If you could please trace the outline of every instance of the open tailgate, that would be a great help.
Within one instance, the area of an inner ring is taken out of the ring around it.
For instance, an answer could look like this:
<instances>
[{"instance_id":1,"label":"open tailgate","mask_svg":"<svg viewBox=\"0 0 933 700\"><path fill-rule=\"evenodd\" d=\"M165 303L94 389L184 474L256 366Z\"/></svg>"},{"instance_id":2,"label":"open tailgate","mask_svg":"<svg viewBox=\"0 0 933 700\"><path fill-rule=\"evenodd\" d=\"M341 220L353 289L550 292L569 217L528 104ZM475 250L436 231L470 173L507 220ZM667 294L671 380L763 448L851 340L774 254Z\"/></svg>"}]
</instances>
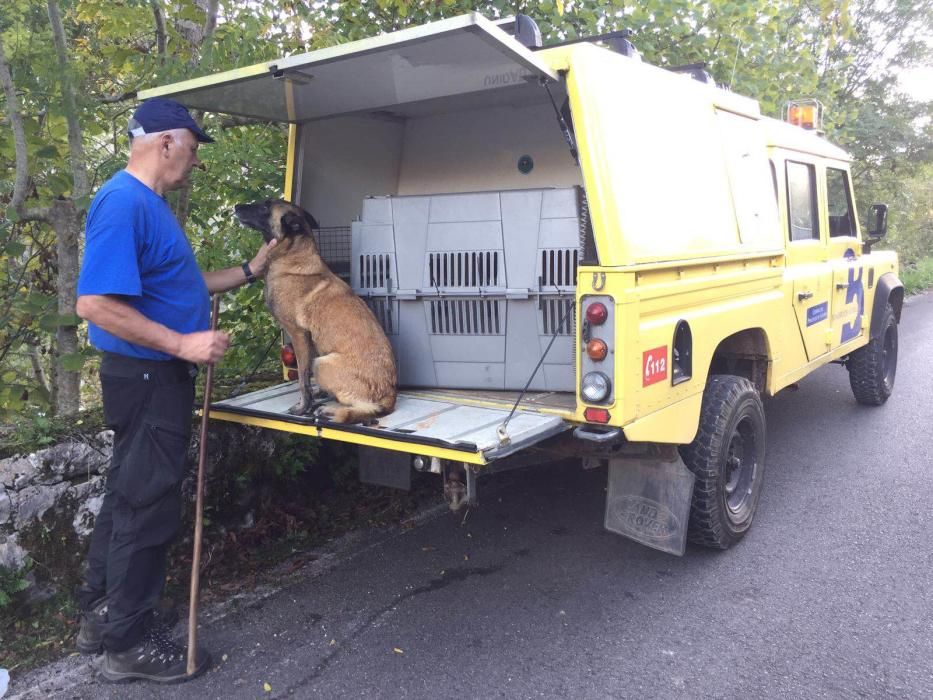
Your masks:
<instances>
[{"instance_id":1,"label":"open tailgate","mask_svg":"<svg viewBox=\"0 0 933 700\"><path fill-rule=\"evenodd\" d=\"M516 90L539 91L536 82L539 78L555 82L560 78L545 62L490 21L475 12L424 25L186 81L141 91L139 98L170 97L191 108L274 121L298 123L349 113L376 113L402 105L480 93L503 93L513 95Z\"/></svg>"},{"instance_id":2,"label":"open tailgate","mask_svg":"<svg viewBox=\"0 0 933 700\"><path fill-rule=\"evenodd\" d=\"M572 427L564 417L537 407L521 406L512 416L506 427L507 441L499 440L498 429L509 415L510 406L495 407L444 396L438 392L399 392L395 410L371 426L337 424L315 417L289 415L287 409L298 402L297 382L290 382L211 404L211 418L253 425L374 447L476 464L484 464L512 454Z\"/></svg>"}]
</instances>

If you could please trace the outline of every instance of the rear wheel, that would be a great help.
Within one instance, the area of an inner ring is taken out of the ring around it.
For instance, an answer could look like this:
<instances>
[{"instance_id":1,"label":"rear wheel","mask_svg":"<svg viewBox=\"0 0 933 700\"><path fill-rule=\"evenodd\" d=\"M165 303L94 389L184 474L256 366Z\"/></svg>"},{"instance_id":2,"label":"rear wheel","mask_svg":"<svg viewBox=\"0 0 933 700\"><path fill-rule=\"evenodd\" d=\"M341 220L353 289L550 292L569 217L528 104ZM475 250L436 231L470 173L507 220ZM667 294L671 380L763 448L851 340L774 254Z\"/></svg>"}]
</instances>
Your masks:
<instances>
[{"instance_id":1,"label":"rear wheel","mask_svg":"<svg viewBox=\"0 0 933 700\"><path fill-rule=\"evenodd\" d=\"M897 364L898 337L896 316L892 306L887 303L884 314L881 332L866 345L850 354L847 363L851 388L857 402L861 404L878 406L886 402L893 390Z\"/></svg>"},{"instance_id":2,"label":"rear wheel","mask_svg":"<svg viewBox=\"0 0 933 700\"><path fill-rule=\"evenodd\" d=\"M680 450L685 464L696 476L692 502L688 535L691 541L714 548L726 549L739 541L751 527L760 495L764 469L765 447L765 417L759 393L747 378L728 375L715 375L710 378L704 393L699 429L693 442Z\"/></svg>"}]
</instances>

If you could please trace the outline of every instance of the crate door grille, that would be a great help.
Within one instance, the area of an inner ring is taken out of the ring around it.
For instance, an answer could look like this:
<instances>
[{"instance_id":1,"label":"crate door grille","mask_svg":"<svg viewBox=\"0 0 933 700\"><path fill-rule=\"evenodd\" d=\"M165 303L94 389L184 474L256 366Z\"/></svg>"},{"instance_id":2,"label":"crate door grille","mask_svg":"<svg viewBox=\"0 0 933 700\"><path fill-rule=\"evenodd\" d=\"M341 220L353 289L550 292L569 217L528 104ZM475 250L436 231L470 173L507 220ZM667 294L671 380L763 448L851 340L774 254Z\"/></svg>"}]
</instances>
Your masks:
<instances>
[{"instance_id":1,"label":"crate door grille","mask_svg":"<svg viewBox=\"0 0 933 700\"><path fill-rule=\"evenodd\" d=\"M350 283L351 261L351 228L347 226L340 226L336 227L321 227L312 231L320 256L332 271L346 282Z\"/></svg>"},{"instance_id":2,"label":"crate door grille","mask_svg":"<svg viewBox=\"0 0 933 700\"><path fill-rule=\"evenodd\" d=\"M503 335L501 300L483 299L444 299L430 302L430 313L431 333L435 335Z\"/></svg>"},{"instance_id":3,"label":"crate door grille","mask_svg":"<svg viewBox=\"0 0 933 700\"><path fill-rule=\"evenodd\" d=\"M438 288L471 288L500 286L500 279L504 279L500 266L502 262L502 254L497 250L491 251L468 251L434 252L427 254L427 264L430 286Z\"/></svg>"}]
</instances>

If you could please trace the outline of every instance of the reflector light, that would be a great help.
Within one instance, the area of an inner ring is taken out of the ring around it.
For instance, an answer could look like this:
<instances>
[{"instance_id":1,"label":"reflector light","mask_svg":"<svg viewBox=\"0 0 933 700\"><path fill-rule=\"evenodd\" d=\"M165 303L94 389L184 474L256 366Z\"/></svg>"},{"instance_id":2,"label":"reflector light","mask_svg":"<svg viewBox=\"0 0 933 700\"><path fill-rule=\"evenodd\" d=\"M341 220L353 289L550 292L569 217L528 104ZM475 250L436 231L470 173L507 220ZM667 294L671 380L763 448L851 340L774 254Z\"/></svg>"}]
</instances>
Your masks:
<instances>
[{"instance_id":1,"label":"reflector light","mask_svg":"<svg viewBox=\"0 0 933 700\"><path fill-rule=\"evenodd\" d=\"M607 423L610 419L610 414L607 409L587 407L584 412L584 417L587 422L594 423Z\"/></svg>"},{"instance_id":2,"label":"reflector light","mask_svg":"<svg viewBox=\"0 0 933 700\"><path fill-rule=\"evenodd\" d=\"M291 344L286 344L281 348L280 355L282 363L288 367L297 367L297 359L293 348Z\"/></svg>"},{"instance_id":3,"label":"reflector light","mask_svg":"<svg viewBox=\"0 0 933 700\"><path fill-rule=\"evenodd\" d=\"M595 361L600 361L606 358L608 351L608 346L603 340L596 338L590 340L587 344L586 350L588 357Z\"/></svg>"},{"instance_id":4,"label":"reflector light","mask_svg":"<svg viewBox=\"0 0 933 700\"><path fill-rule=\"evenodd\" d=\"M607 319L608 315L608 311L604 304L600 302L594 302L587 307L586 314L587 321L593 325L602 325Z\"/></svg>"}]
</instances>

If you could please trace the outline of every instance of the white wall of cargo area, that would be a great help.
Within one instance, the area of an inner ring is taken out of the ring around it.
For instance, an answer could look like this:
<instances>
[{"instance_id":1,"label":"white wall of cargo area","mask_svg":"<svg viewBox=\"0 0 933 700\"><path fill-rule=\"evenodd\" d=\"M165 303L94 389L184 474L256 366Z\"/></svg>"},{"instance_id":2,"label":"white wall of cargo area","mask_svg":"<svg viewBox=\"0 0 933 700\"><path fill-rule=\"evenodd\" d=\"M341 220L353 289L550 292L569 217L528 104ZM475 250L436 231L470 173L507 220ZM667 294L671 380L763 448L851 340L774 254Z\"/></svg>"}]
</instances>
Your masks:
<instances>
[{"instance_id":1,"label":"white wall of cargo area","mask_svg":"<svg viewBox=\"0 0 933 700\"><path fill-rule=\"evenodd\" d=\"M507 190L552 187L566 187L582 184L581 175L561 134L553 108L549 103L535 105L454 112L409 119L405 125L398 194L405 195ZM530 155L535 166L528 175L520 173L516 164L522 155Z\"/></svg>"},{"instance_id":2,"label":"white wall of cargo area","mask_svg":"<svg viewBox=\"0 0 933 700\"><path fill-rule=\"evenodd\" d=\"M317 218L322 226L345 226L360 216L363 199L368 196L431 194L561 187L583 184L581 175L560 132L553 108L548 102L529 106L475 109L396 120L364 116L344 117L302 125L296 177L300 204ZM530 155L535 165L528 175L520 173L516 164L522 155Z\"/></svg>"},{"instance_id":3,"label":"white wall of cargo area","mask_svg":"<svg viewBox=\"0 0 933 700\"><path fill-rule=\"evenodd\" d=\"M301 141L296 165L297 187L299 194L298 203L313 214L322 226L347 226L361 214L362 200L369 195L393 194L397 191L403 131L403 121L369 117L344 117L309 123L301 127Z\"/></svg>"}]
</instances>

